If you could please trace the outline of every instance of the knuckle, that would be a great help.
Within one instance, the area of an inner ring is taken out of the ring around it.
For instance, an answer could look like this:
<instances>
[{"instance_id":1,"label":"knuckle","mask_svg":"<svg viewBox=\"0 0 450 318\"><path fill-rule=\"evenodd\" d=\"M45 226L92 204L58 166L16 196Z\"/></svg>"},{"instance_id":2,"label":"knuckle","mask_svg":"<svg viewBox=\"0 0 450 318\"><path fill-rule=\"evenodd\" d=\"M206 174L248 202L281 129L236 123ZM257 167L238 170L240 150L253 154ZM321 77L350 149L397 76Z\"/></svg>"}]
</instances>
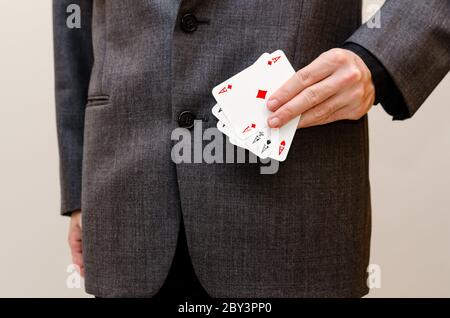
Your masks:
<instances>
[{"instance_id":1,"label":"knuckle","mask_svg":"<svg viewBox=\"0 0 450 318\"><path fill-rule=\"evenodd\" d=\"M314 105L317 103L318 99L318 94L316 90L312 88L309 88L304 91L305 97L306 102L310 105Z\"/></svg>"},{"instance_id":2,"label":"knuckle","mask_svg":"<svg viewBox=\"0 0 450 318\"><path fill-rule=\"evenodd\" d=\"M332 115L336 110L337 109L337 105L334 103L330 103L326 106L327 112L328 115Z\"/></svg>"},{"instance_id":3,"label":"knuckle","mask_svg":"<svg viewBox=\"0 0 450 318\"><path fill-rule=\"evenodd\" d=\"M302 69L296 72L296 77L300 82L300 84L303 84L308 83L311 77L309 72L304 69Z\"/></svg>"},{"instance_id":4,"label":"knuckle","mask_svg":"<svg viewBox=\"0 0 450 318\"><path fill-rule=\"evenodd\" d=\"M319 120L326 116L328 112L328 108L326 107L316 107L314 110L313 115L316 120Z\"/></svg>"},{"instance_id":5,"label":"knuckle","mask_svg":"<svg viewBox=\"0 0 450 318\"><path fill-rule=\"evenodd\" d=\"M334 49L332 52L333 56L333 60L336 64L341 65L346 63L348 59L348 56L344 49Z\"/></svg>"},{"instance_id":6,"label":"knuckle","mask_svg":"<svg viewBox=\"0 0 450 318\"><path fill-rule=\"evenodd\" d=\"M353 67L350 72L352 76L355 81L361 81L363 78L363 73L360 68L356 67Z\"/></svg>"},{"instance_id":7,"label":"knuckle","mask_svg":"<svg viewBox=\"0 0 450 318\"><path fill-rule=\"evenodd\" d=\"M356 67L352 67L345 73L344 77L344 81L347 83L352 83L360 81L363 77L363 75L361 71Z\"/></svg>"}]
</instances>

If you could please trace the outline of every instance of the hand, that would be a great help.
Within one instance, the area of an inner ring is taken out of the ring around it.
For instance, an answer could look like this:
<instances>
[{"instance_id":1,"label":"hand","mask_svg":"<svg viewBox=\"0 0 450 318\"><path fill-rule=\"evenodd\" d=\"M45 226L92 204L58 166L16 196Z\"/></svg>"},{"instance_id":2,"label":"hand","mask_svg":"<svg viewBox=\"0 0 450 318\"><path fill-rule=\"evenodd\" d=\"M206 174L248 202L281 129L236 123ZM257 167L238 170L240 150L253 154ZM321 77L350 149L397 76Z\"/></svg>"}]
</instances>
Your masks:
<instances>
[{"instance_id":1,"label":"hand","mask_svg":"<svg viewBox=\"0 0 450 318\"><path fill-rule=\"evenodd\" d=\"M76 211L71 214L69 230L68 240L71 251L72 259L72 263L78 266L79 270L81 276L84 277L84 265L82 251L82 241L81 218L81 211Z\"/></svg>"},{"instance_id":2,"label":"hand","mask_svg":"<svg viewBox=\"0 0 450 318\"><path fill-rule=\"evenodd\" d=\"M343 49L333 49L322 54L309 65L295 73L285 84L272 94L267 103L267 107L274 112L268 119L269 126L273 128L281 127L289 121L301 114L299 128L321 125L340 120L357 120L364 116L371 108L375 99L375 89L370 71L361 58L351 51Z\"/></svg>"}]
</instances>

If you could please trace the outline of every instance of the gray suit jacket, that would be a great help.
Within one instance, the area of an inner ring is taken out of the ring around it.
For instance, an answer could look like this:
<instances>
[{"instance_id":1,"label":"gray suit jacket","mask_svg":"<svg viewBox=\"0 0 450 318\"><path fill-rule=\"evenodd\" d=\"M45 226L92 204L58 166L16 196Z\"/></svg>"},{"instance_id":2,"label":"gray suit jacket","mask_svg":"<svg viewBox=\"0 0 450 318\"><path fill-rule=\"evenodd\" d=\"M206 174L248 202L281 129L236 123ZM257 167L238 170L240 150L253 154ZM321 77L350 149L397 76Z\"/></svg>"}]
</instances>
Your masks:
<instances>
[{"instance_id":1,"label":"gray suit jacket","mask_svg":"<svg viewBox=\"0 0 450 318\"><path fill-rule=\"evenodd\" d=\"M204 128L213 127L217 121L209 114L214 102L211 92L212 87L249 65L262 53L283 49L296 70L308 64L322 52L350 41L365 47L383 63L403 95L412 116L450 68L450 2L439 0L420 1L388 0L381 11L381 28L361 27L361 0L314 1L310 0L235 1L173 0L123 0L95 1L55 0L54 5L54 23L57 119L61 162L62 214L81 208L83 215L83 242L87 292L104 297L153 296L163 283L172 262L181 216L184 220L191 258L197 275L208 293L215 297L278 297L361 296L367 293L366 270L369 259L371 216L367 117L357 121L344 121L298 131L287 160L275 175L260 175L258 164L174 164L171 158L171 131L178 126L177 119L181 111L190 110L201 120ZM66 6L78 2L82 10L82 29L66 28ZM189 11L202 21L194 32L188 33L181 28L183 16Z\"/></svg>"}]
</instances>

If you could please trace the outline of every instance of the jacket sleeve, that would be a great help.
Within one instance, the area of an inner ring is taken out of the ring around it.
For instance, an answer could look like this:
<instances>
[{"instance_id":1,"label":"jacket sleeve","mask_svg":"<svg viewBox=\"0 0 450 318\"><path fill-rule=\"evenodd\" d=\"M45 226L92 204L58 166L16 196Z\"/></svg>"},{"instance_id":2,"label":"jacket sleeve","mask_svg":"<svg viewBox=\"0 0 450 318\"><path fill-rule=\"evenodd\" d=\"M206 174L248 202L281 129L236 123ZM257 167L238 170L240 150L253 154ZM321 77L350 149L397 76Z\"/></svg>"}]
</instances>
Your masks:
<instances>
[{"instance_id":1,"label":"jacket sleeve","mask_svg":"<svg viewBox=\"0 0 450 318\"><path fill-rule=\"evenodd\" d=\"M90 76L93 60L91 31L92 1L88 0L53 0L53 27L54 49L55 91L56 118L60 165L61 207L61 214L69 216L72 212L81 208L81 186L82 164L84 121L84 115ZM75 5L80 6L81 28L69 28L66 22L72 11L67 12L68 5Z\"/></svg>"},{"instance_id":2,"label":"jacket sleeve","mask_svg":"<svg viewBox=\"0 0 450 318\"><path fill-rule=\"evenodd\" d=\"M346 42L355 43L363 47L374 55L383 65L389 73L398 89L401 93L406 103L408 112L403 119L413 116L426 99L450 70L450 0L442 0L412 1L408 0L387 0L379 12L381 25L375 27L366 23L357 30ZM387 109L395 109L395 105L389 105L399 99L392 98L384 101L387 105L382 105Z\"/></svg>"}]
</instances>

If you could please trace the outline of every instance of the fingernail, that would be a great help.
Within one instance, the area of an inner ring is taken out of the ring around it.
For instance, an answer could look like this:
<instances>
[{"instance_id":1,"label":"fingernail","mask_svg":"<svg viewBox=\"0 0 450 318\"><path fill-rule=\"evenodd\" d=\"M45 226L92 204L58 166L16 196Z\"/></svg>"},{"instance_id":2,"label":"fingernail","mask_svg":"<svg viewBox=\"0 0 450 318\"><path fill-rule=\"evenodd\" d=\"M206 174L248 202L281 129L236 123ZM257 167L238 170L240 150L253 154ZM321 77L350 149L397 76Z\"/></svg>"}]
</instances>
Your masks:
<instances>
[{"instance_id":1,"label":"fingernail","mask_svg":"<svg viewBox=\"0 0 450 318\"><path fill-rule=\"evenodd\" d=\"M278 103L278 100L276 99L269 99L267 103L267 107L269 108L269 110L275 109L273 108L277 107Z\"/></svg>"},{"instance_id":2,"label":"fingernail","mask_svg":"<svg viewBox=\"0 0 450 318\"><path fill-rule=\"evenodd\" d=\"M269 119L269 124L272 128L276 128L280 125L280 121L279 118L275 117Z\"/></svg>"}]
</instances>

